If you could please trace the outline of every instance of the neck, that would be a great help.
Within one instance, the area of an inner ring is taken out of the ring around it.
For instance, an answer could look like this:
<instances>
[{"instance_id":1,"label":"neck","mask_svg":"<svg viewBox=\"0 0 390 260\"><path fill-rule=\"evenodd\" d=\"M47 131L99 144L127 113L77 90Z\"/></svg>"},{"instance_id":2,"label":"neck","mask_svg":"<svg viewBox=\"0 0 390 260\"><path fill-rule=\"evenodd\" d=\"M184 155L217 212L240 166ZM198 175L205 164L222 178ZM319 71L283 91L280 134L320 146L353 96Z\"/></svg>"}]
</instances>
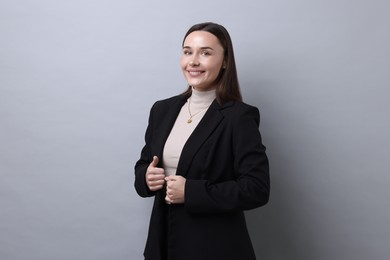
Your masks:
<instances>
[{"instance_id":1,"label":"neck","mask_svg":"<svg viewBox=\"0 0 390 260\"><path fill-rule=\"evenodd\" d=\"M191 99L191 103L195 105L198 105L202 107L205 106L209 106L215 98L216 96L216 90L214 89L209 90L205 91L200 91L194 88L192 88Z\"/></svg>"}]
</instances>

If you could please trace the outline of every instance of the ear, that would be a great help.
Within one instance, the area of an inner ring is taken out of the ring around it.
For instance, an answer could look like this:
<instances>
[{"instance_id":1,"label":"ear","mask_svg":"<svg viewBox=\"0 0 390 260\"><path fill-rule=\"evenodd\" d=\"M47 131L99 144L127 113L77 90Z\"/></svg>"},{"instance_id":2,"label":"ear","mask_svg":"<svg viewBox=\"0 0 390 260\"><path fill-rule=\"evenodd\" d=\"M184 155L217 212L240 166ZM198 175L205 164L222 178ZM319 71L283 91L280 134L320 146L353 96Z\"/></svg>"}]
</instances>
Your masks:
<instances>
[{"instance_id":1,"label":"ear","mask_svg":"<svg viewBox=\"0 0 390 260\"><path fill-rule=\"evenodd\" d=\"M222 67L222 69L226 69L226 61L224 61Z\"/></svg>"}]
</instances>

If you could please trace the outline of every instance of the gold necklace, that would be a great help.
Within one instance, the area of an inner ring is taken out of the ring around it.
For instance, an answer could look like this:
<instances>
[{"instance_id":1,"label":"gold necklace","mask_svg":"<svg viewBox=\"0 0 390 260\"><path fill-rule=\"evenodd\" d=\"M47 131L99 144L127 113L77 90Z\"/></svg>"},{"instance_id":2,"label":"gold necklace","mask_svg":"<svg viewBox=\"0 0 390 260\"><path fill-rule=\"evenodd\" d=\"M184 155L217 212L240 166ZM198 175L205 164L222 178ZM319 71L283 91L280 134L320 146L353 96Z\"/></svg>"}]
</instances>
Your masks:
<instances>
[{"instance_id":1,"label":"gold necklace","mask_svg":"<svg viewBox=\"0 0 390 260\"><path fill-rule=\"evenodd\" d=\"M190 105L191 101L191 97L190 96L188 103L188 110L190 117L187 121L188 124L192 123L192 119L193 117L207 109L208 107L205 108L194 114L191 113Z\"/></svg>"}]
</instances>

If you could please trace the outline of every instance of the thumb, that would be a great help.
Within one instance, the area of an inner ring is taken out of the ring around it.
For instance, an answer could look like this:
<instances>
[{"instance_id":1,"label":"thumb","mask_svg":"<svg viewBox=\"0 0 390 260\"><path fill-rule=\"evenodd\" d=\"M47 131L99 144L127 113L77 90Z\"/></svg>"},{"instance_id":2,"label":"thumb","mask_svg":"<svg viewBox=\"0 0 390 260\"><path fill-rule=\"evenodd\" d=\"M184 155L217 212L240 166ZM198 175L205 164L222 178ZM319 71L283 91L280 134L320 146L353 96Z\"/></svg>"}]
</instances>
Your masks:
<instances>
[{"instance_id":1,"label":"thumb","mask_svg":"<svg viewBox=\"0 0 390 260\"><path fill-rule=\"evenodd\" d=\"M153 156L153 160L150 164L150 166L155 167L157 167L159 160L157 156Z\"/></svg>"}]
</instances>

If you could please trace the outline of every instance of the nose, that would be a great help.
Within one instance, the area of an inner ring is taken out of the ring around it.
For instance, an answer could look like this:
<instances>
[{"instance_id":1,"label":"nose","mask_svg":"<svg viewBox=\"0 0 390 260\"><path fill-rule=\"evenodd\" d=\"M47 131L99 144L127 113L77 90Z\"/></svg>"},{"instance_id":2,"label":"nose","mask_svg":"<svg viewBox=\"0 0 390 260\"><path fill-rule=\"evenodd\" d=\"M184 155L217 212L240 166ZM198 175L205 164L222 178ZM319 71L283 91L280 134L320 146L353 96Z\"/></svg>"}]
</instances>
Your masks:
<instances>
[{"instance_id":1,"label":"nose","mask_svg":"<svg viewBox=\"0 0 390 260\"><path fill-rule=\"evenodd\" d=\"M194 58L195 59L192 59L189 63L190 66L199 66L200 65L198 60Z\"/></svg>"}]
</instances>

